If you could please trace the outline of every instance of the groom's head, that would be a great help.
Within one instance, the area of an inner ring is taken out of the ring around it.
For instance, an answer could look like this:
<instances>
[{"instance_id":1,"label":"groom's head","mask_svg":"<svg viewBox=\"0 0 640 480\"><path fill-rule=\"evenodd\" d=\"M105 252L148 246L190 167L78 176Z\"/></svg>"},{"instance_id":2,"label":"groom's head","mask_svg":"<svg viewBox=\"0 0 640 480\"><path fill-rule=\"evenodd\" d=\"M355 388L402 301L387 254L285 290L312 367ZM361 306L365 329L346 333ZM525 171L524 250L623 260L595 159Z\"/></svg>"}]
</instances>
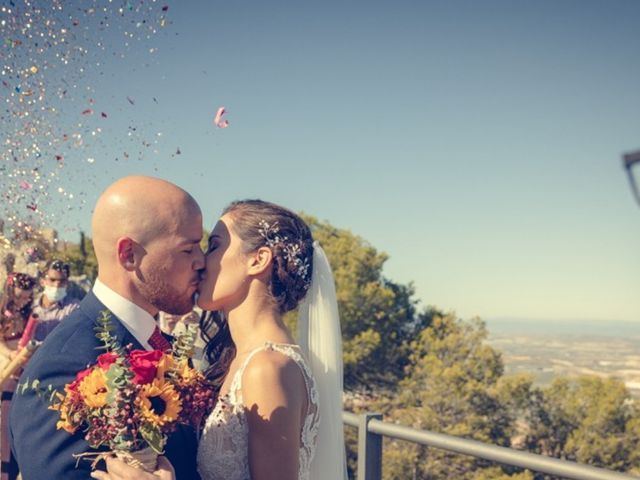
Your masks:
<instances>
[{"instance_id":1,"label":"groom's head","mask_svg":"<svg viewBox=\"0 0 640 480\"><path fill-rule=\"evenodd\" d=\"M98 276L103 283L154 315L160 310L175 314L183 314L191 311L201 271L204 267L204 257L199 245L202 234L202 214L195 200L185 191L170 182L150 177L132 176L120 179L108 187L99 198L92 219L92 236L98 263Z\"/></svg>"}]
</instances>

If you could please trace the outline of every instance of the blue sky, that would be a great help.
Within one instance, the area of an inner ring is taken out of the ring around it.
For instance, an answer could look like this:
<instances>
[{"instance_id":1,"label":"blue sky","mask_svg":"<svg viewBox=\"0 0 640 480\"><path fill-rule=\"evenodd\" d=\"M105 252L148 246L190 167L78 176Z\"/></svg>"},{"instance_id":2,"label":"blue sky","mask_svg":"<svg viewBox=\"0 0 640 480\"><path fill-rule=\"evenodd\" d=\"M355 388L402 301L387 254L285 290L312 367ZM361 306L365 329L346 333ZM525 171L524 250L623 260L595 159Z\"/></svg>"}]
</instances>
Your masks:
<instances>
[{"instance_id":1,"label":"blue sky","mask_svg":"<svg viewBox=\"0 0 640 480\"><path fill-rule=\"evenodd\" d=\"M140 34L126 46L121 18L112 18L110 28L85 42L105 41L82 59L85 68L70 75L78 84L76 96L59 102L59 121L87 131L100 126L100 134L69 154L55 182L74 194L70 210L56 212L56 225L71 239L79 227L88 230L91 206L101 190L115 178L132 173L152 174L171 180L189 190L201 204L208 229L224 205L237 198L262 197L308 213L356 233L390 256L384 274L398 282L413 282L423 305L432 304L466 317L615 320L640 321L640 209L634 202L619 160L622 152L640 148L640 30L639 1L392 1L343 2L231 1L146 2L157 12L165 5L167 24L149 39ZM230 128L218 130L211 121L218 106L226 105ZM90 97L96 114L89 118L78 117ZM150 23L160 18L148 13Z\"/></svg>"}]
</instances>

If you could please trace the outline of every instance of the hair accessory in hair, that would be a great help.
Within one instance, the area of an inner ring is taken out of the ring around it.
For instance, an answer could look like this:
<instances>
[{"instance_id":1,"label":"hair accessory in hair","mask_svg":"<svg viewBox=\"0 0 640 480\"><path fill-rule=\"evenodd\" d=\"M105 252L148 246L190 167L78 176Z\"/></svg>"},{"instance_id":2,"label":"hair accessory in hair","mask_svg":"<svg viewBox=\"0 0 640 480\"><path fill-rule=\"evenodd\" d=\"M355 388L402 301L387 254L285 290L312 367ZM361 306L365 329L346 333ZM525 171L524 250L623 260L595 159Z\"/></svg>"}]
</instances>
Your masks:
<instances>
[{"instance_id":1,"label":"hair accessory in hair","mask_svg":"<svg viewBox=\"0 0 640 480\"><path fill-rule=\"evenodd\" d=\"M12 287L16 287L25 290L30 290L34 288L35 284L35 279L27 274L19 272L13 272L8 275L6 282L8 286Z\"/></svg>"},{"instance_id":2,"label":"hair accessory in hair","mask_svg":"<svg viewBox=\"0 0 640 480\"><path fill-rule=\"evenodd\" d=\"M309 262L308 258L301 258L302 252L299 242L290 242L286 236L280 237L279 232L278 221L270 224L264 220L260 220L258 232L264 238L267 245L272 248L279 246L283 249L285 260L296 267L296 274L305 282L304 285L305 290L309 288L310 284L310 279L308 274L309 270Z\"/></svg>"}]
</instances>

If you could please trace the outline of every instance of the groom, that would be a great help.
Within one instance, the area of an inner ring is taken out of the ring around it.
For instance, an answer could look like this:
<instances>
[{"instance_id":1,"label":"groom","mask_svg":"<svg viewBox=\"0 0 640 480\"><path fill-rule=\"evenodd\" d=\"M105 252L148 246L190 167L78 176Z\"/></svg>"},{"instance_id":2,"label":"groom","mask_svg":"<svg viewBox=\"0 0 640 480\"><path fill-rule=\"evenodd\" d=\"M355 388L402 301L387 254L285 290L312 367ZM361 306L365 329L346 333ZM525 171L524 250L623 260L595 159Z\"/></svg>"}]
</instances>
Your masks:
<instances>
[{"instance_id":1,"label":"groom","mask_svg":"<svg viewBox=\"0 0 640 480\"><path fill-rule=\"evenodd\" d=\"M167 342L159 333L156 319L159 311L183 315L193 309L194 297L204 264L204 257L199 245L203 230L201 211L195 200L184 190L168 182L150 177L133 176L120 179L106 189L97 202L92 219L92 237L98 264L98 277L92 290L83 300L78 309L65 319L51 334L30 360L20 381L39 379L42 385L50 385L61 391L64 385L74 380L76 373L95 363L100 351L94 328L101 311L110 310L115 334L123 346L130 343L137 349L159 348L158 342ZM90 479L90 462L81 460L77 467L73 455L90 450L81 430L72 435L56 428L58 413L47 409L47 403L32 393L15 394L11 408L10 421L11 446L24 480L61 479ZM164 452L173 465L179 480L198 479L195 459L197 448L195 434L191 429L179 428L169 439Z\"/></svg>"}]
</instances>

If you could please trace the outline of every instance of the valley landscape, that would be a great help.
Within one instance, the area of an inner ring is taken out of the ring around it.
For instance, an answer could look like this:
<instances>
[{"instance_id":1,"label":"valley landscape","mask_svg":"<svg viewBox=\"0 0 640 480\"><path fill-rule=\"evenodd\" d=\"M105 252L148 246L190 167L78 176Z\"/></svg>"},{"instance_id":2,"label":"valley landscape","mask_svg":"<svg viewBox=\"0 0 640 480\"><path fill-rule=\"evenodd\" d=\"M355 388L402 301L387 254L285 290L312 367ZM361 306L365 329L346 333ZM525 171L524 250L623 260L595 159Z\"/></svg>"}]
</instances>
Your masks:
<instances>
[{"instance_id":1,"label":"valley landscape","mask_svg":"<svg viewBox=\"0 0 640 480\"><path fill-rule=\"evenodd\" d=\"M557 376L573 377L581 375L591 375L617 378L623 381L634 399L640 399L640 324L620 322L572 322L564 324L560 322L528 322L488 321L489 336L488 343L503 354L506 374L519 373L530 373L534 375L536 384L543 386L548 385Z\"/></svg>"}]
</instances>

